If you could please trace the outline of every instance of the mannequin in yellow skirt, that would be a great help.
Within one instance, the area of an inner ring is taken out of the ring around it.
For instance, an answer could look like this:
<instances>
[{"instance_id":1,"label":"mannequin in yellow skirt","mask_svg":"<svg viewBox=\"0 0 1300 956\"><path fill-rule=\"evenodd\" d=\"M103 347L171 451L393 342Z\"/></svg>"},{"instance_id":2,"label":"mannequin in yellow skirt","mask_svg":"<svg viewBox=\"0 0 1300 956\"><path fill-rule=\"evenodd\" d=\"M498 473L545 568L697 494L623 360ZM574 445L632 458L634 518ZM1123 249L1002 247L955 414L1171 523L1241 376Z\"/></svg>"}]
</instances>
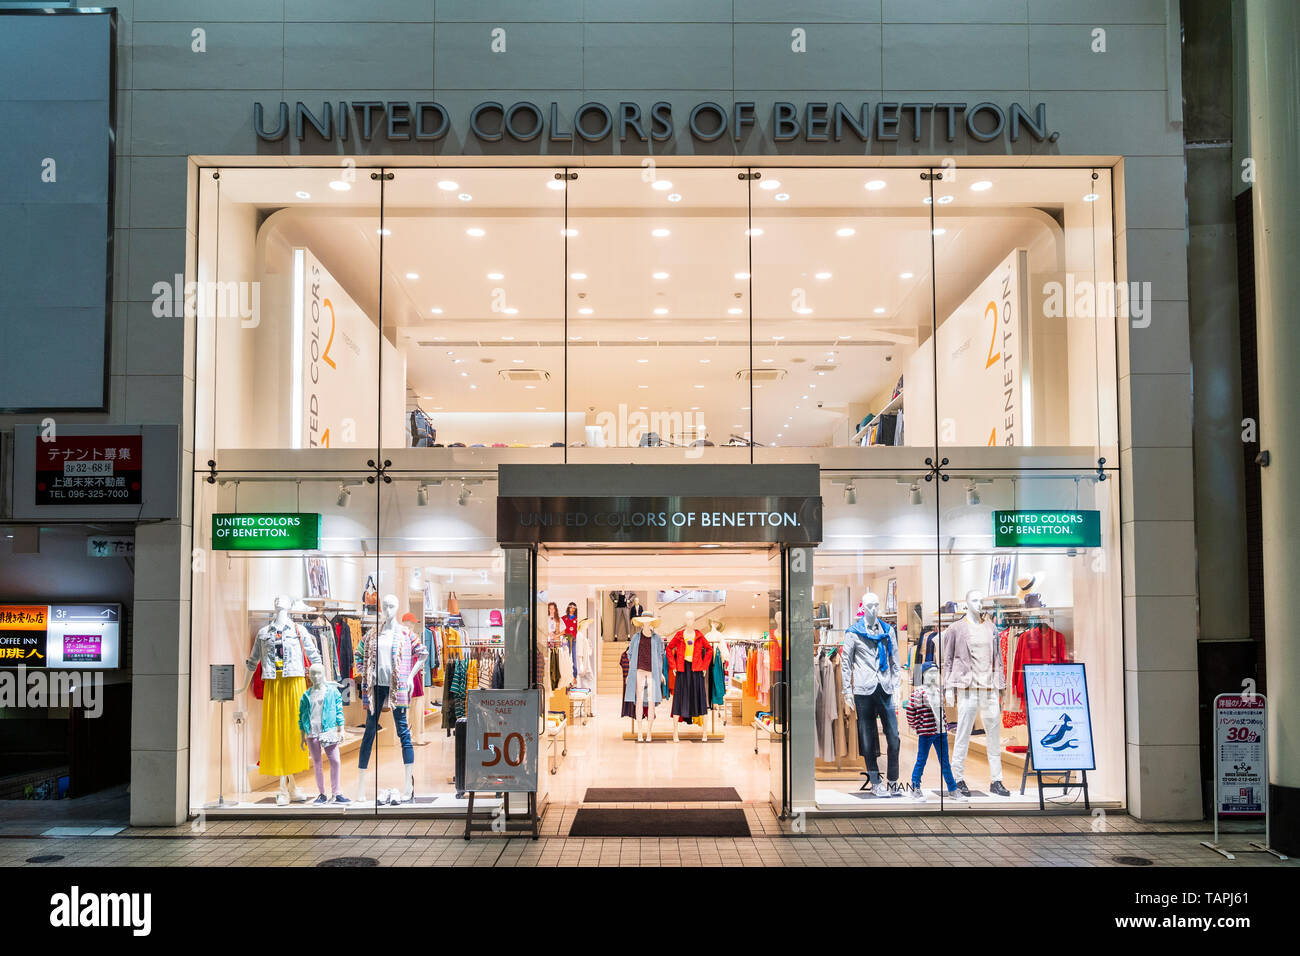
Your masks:
<instances>
[{"instance_id":1,"label":"mannequin in yellow skirt","mask_svg":"<svg viewBox=\"0 0 1300 956\"><path fill-rule=\"evenodd\" d=\"M284 806L291 800L301 802L310 798L297 787L294 775L309 769L309 761L298 726L299 704L306 687L306 669L311 664L321 664L320 653L310 632L290 617L293 599L282 594L275 599L275 619L258 631L246 663L250 681L255 668L260 667L264 684L261 739L259 762L261 774L280 777L280 788L276 798L277 805Z\"/></svg>"}]
</instances>

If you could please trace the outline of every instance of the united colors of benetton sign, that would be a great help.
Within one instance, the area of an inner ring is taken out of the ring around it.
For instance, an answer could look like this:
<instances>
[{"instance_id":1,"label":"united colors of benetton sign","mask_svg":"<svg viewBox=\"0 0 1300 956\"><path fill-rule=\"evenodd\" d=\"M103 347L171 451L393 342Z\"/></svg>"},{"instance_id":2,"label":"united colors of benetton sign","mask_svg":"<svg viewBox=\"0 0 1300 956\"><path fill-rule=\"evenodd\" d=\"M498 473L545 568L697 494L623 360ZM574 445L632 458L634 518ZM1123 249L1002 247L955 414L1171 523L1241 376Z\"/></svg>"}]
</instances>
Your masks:
<instances>
[{"instance_id":1,"label":"united colors of benetton sign","mask_svg":"<svg viewBox=\"0 0 1300 956\"><path fill-rule=\"evenodd\" d=\"M993 511L993 531L995 548L1049 547L1101 547L1100 512L1095 510L1087 511L1068 510L1024 511Z\"/></svg>"},{"instance_id":2,"label":"united colors of benetton sign","mask_svg":"<svg viewBox=\"0 0 1300 956\"><path fill-rule=\"evenodd\" d=\"M212 516L212 550L315 550L319 548L321 520L320 513L217 513Z\"/></svg>"}]
</instances>

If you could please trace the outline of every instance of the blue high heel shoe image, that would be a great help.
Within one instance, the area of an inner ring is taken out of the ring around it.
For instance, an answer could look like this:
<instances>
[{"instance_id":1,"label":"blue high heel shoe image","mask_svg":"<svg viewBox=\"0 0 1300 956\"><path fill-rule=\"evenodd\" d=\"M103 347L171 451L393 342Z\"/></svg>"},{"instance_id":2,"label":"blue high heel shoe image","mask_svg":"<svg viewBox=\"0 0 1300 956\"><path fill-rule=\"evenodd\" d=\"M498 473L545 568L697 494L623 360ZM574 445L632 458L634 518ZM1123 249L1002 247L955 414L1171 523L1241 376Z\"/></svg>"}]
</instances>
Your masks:
<instances>
[{"instance_id":1,"label":"blue high heel shoe image","mask_svg":"<svg viewBox=\"0 0 1300 956\"><path fill-rule=\"evenodd\" d=\"M1064 749L1064 747L1059 748L1055 746L1072 730L1072 724L1068 714L1063 713L1053 728L1040 740L1040 744L1046 747L1052 747L1055 749Z\"/></svg>"}]
</instances>

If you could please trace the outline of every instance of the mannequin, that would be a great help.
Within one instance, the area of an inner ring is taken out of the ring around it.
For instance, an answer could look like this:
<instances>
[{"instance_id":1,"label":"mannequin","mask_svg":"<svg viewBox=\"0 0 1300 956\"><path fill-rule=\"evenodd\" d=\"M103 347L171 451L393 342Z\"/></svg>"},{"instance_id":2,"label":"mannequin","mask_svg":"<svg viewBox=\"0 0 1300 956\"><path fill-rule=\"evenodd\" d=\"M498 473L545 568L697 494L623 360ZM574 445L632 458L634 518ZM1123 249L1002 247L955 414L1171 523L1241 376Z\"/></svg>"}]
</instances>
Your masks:
<instances>
[{"instance_id":1,"label":"mannequin","mask_svg":"<svg viewBox=\"0 0 1300 956\"><path fill-rule=\"evenodd\" d=\"M301 698L299 708L299 726L303 747L309 750L318 791L314 804L321 805L330 802L345 804L350 802L341 792L341 773L339 749L344 727L344 717L341 697L336 686L325 682L323 666L314 663L309 670L311 685ZM322 754L328 758L330 766L331 796L326 797L322 764Z\"/></svg>"},{"instance_id":2,"label":"mannequin","mask_svg":"<svg viewBox=\"0 0 1300 956\"><path fill-rule=\"evenodd\" d=\"M900 744L894 698L900 687L901 666L896 633L891 625L879 618L880 598L871 591L862 596L860 615L847 629L842 648L842 688L845 699L855 701L860 751L863 755L868 779L867 783L876 797L902 797L899 785L899 756ZM887 751L887 784L881 779L878 767L879 745L877 718L884 727Z\"/></svg>"},{"instance_id":3,"label":"mannequin","mask_svg":"<svg viewBox=\"0 0 1300 956\"><path fill-rule=\"evenodd\" d=\"M721 713L725 724L725 709L726 677L724 664L729 658L729 647L722 634L723 623L711 617L708 621L710 629L706 636L713 650L713 662L710 667L709 676L710 730L716 732L715 718Z\"/></svg>"},{"instance_id":4,"label":"mannequin","mask_svg":"<svg viewBox=\"0 0 1300 956\"><path fill-rule=\"evenodd\" d=\"M661 676L665 647L663 639L654 628L659 620L650 616L636 619L640 629L631 635L628 651L629 669L624 695L624 701L633 703L633 729L638 742L651 742L657 703L661 700ZM643 704L648 708L646 716L642 717Z\"/></svg>"},{"instance_id":5,"label":"mannequin","mask_svg":"<svg viewBox=\"0 0 1300 956\"><path fill-rule=\"evenodd\" d=\"M291 801L304 802L309 797L299 789L293 776L308 769L307 756L299 736L294 732L300 699L306 689L306 659L313 665L321 665L321 657L311 633L291 619L290 612L295 600L288 595L279 595L274 600L275 615L272 621L258 631L246 662L249 677L241 691L246 689L255 669L260 668L264 683L261 740L259 763L262 774L280 777L276 803L282 807Z\"/></svg>"},{"instance_id":6,"label":"mannequin","mask_svg":"<svg viewBox=\"0 0 1300 956\"><path fill-rule=\"evenodd\" d=\"M908 723L918 736L918 752L912 775L912 795L915 802L926 802L927 798L922 784L922 780L929 752L932 747L938 755L942 777L947 789L949 799L959 802L967 800L958 789L950 767L947 739L947 726L943 711L938 666L932 662L922 664L922 685L914 690L906 709Z\"/></svg>"},{"instance_id":7,"label":"mannequin","mask_svg":"<svg viewBox=\"0 0 1300 956\"><path fill-rule=\"evenodd\" d=\"M407 718L413 675L422 666L428 652L425 644L397 619L398 598L390 593L381 600L381 624L366 634L355 652L355 665L361 680L361 698L367 709L367 718L359 755L357 801L364 801L366 773L381 711L387 703L391 708L402 751L405 772L405 787L399 799L396 791L383 791L376 794L376 803L410 802L414 797L414 754Z\"/></svg>"},{"instance_id":8,"label":"mannequin","mask_svg":"<svg viewBox=\"0 0 1300 956\"><path fill-rule=\"evenodd\" d=\"M689 720L705 714L709 710L707 676L712 660L712 648L704 634L695 627L695 614L691 611L686 611L684 626L674 635L667 648L667 657L670 668L676 673L671 714ZM674 742L679 742L680 720L673 720ZM702 726L701 742L708 742L707 728Z\"/></svg>"},{"instance_id":9,"label":"mannequin","mask_svg":"<svg viewBox=\"0 0 1300 956\"><path fill-rule=\"evenodd\" d=\"M595 686L595 675L592 668L591 644L588 635L588 627L591 619L584 618L578 622L578 634L576 642L577 658L574 663L576 681L579 686L590 688Z\"/></svg>"},{"instance_id":10,"label":"mannequin","mask_svg":"<svg viewBox=\"0 0 1300 956\"><path fill-rule=\"evenodd\" d=\"M965 763L977 711L984 729L990 777L990 792L1008 798L1010 794L1001 781L1000 690L1005 687L1005 676L999 643L993 623L982 617L982 592L973 589L966 594L966 608L964 616L946 629L942 635L943 663L942 670L945 675L945 701L948 706L957 705L958 715L953 752L952 771L962 796L970 797L970 790L965 781Z\"/></svg>"}]
</instances>

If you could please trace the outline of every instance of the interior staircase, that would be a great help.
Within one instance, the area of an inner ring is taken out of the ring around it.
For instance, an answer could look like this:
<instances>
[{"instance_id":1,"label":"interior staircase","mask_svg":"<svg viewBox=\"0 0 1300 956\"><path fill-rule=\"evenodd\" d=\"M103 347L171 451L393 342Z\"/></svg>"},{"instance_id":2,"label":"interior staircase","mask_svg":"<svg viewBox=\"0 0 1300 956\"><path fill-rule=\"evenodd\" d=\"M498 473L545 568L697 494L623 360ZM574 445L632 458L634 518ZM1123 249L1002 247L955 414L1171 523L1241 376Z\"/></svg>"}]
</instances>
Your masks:
<instances>
[{"instance_id":1,"label":"interior staircase","mask_svg":"<svg viewBox=\"0 0 1300 956\"><path fill-rule=\"evenodd\" d=\"M604 641L601 645L601 653L597 684L597 693L602 695L609 694L622 694L624 687L624 680L619 662L623 653L629 647L627 642Z\"/></svg>"}]
</instances>

